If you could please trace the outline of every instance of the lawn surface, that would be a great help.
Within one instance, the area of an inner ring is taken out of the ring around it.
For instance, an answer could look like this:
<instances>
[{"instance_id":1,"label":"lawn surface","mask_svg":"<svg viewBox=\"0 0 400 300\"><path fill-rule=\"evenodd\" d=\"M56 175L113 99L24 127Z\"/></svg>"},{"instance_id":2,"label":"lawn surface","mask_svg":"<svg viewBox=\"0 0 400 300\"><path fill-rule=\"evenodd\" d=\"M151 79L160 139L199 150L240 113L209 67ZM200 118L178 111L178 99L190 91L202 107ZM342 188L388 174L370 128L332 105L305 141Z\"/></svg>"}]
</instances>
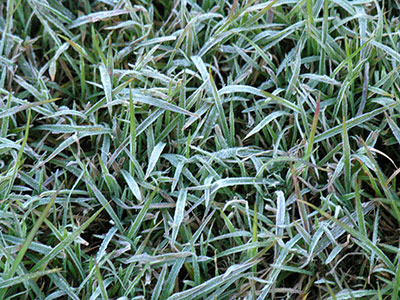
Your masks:
<instances>
[{"instance_id":1,"label":"lawn surface","mask_svg":"<svg viewBox=\"0 0 400 300\"><path fill-rule=\"evenodd\" d=\"M400 284L400 197L397 176L400 171L400 8L398 0L377 1L367 0L276 0L272 1L176 0L98 0L1 0L0 9L0 299L147 299L151 300L298 299L398 299Z\"/></svg>"}]
</instances>

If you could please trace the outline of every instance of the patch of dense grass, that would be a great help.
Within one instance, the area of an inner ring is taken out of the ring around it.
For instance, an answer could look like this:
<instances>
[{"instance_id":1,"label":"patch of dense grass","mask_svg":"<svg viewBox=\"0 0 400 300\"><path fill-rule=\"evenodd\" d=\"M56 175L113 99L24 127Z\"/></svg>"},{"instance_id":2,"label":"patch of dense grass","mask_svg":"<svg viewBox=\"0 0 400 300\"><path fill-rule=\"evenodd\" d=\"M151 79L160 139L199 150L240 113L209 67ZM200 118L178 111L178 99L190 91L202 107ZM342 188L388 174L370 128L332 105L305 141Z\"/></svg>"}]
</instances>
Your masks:
<instances>
[{"instance_id":1,"label":"patch of dense grass","mask_svg":"<svg viewBox=\"0 0 400 300\"><path fill-rule=\"evenodd\" d=\"M397 180L400 162L398 149L400 141L399 116L400 22L398 1L295 0L281 1L190 1L104 0L98 1L8 0L0 3L0 299L259 299L398 299L400 283L399 248L400 201Z\"/></svg>"}]
</instances>

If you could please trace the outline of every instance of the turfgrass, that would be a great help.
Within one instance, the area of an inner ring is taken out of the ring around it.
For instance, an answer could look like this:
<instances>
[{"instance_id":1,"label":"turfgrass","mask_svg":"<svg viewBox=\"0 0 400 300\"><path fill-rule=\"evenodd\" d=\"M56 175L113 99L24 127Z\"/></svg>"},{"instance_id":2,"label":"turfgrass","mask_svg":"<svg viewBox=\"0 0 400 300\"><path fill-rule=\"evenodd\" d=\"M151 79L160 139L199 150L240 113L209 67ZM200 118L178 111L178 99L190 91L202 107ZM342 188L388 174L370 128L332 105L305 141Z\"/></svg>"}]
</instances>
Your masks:
<instances>
[{"instance_id":1,"label":"turfgrass","mask_svg":"<svg viewBox=\"0 0 400 300\"><path fill-rule=\"evenodd\" d=\"M0 4L0 271L0 299L222 299L398 299L400 283L399 248L400 203L397 176L400 172L400 130L399 125L400 13L398 1L347 0L229 1L172 1L120 0L84 1L2 0Z\"/></svg>"}]
</instances>

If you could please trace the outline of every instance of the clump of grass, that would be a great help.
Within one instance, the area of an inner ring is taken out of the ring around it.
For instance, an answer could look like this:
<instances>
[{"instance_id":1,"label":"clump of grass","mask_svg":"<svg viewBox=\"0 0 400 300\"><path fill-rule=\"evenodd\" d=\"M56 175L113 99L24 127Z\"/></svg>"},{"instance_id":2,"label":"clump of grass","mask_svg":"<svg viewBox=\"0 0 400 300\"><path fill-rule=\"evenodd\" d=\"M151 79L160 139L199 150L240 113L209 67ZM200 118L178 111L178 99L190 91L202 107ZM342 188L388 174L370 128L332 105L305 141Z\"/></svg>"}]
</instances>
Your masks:
<instances>
[{"instance_id":1,"label":"clump of grass","mask_svg":"<svg viewBox=\"0 0 400 300\"><path fill-rule=\"evenodd\" d=\"M258 1L74 1L9 0L0 5L0 228L0 299L258 299L398 299L400 283L399 250L400 207L397 180L400 158L397 149L400 143L399 112L400 26L397 1Z\"/></svg>"}]
</instances>

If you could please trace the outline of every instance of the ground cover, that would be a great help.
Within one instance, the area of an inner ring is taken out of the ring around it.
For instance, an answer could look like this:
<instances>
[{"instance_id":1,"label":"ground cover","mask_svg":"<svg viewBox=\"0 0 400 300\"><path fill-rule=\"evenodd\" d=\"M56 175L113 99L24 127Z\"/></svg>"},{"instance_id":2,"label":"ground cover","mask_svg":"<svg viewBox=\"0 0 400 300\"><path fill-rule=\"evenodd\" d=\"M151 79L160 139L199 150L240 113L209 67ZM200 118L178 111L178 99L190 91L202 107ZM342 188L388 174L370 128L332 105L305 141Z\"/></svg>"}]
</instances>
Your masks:
<instances>
[{"instance_id":1,"label":"ground cover","mask_svg":"<svg viewBox=\"0 0 400 300\"><path fill-rule=\"evenodd\" d=\"M346 0L203 1L55 0L3 0L0 7L0 299L259 299L398 299L400 283L399 248L400 203L397 176L400 171L400 130L399 125L400 7L398 1Z\"/></svg>"}]
</instances>

